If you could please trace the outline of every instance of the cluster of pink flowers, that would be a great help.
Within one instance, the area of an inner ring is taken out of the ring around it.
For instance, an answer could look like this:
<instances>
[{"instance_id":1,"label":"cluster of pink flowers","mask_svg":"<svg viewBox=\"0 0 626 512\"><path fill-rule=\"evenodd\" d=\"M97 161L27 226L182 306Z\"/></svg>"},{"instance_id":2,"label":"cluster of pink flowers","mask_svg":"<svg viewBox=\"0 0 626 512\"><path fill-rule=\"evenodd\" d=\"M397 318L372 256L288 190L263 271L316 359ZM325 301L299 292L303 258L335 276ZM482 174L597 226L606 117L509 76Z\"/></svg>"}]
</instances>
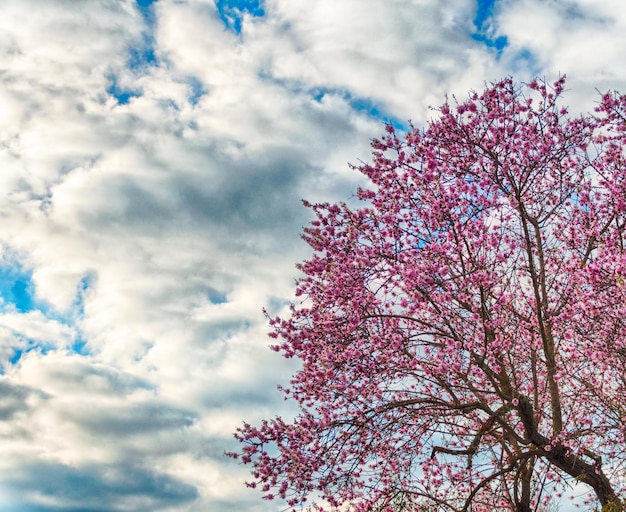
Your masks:
<instances>
[{"instance_id":1,"label":"cluster of pink flowers","mask_svg":"<svg viewBox=\"0 0 626 512\"><path fill-rule=\"evenodd\" d=\"M372 185L358 192L363 208L329 204L309 205L318 217L303 233L314 255L299 266L305 276L297 284L298 299L288 319L272 318L276 349L303 362L286 392L301 405L301 413L291 421L276 418L257 427L245 424L235 436L243 443L242 461L253 465L253 476L268 498L281 497L294 507L316 495L326 508L358 511L435 510L444 505L456 510L529 510L548 505L551 487L574 479L586 483L601 504L622 504L620 483L612 471L626 465L626 154L626 97L607 93L593 115L571 118L560 104L565 79L550 85L536 80L523 88L506 79L456 105L445 104L424 131L415 129L401 138L391 126L384 137L373 142L373 162L360 168Z\"/></svg>"}]
</instances>

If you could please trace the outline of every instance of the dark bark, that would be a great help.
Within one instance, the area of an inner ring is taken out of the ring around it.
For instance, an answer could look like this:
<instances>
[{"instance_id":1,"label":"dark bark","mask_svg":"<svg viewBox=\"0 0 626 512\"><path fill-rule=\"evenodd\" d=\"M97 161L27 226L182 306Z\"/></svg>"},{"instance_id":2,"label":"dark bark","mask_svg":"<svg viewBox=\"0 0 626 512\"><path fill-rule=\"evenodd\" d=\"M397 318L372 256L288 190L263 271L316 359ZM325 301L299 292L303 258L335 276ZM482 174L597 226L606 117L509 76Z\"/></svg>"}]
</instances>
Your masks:
<instances>
[{"instance_id":1,"label":"dark bark","mask_svg":"<svg viewBox=\"0 0 626 512\"><path fill-rule=\"evenodd\" d=\"M523 461L518 472L517 478L521 484L521 492L519 497L516 488L516 512L532 512L531 505L531 483L535 457Z\"/></svg>"},{"instance_id":2,"label":"dark bark","mask_svg":"<svg viewBox=\"0 0 626 512\"><path fill-rule=\"evenodd\" d=\"M519 397L518 411L528 439L544 453L544 457L551 463L575 479L585 483L592 487L600 503L604 507L612 506L611 512L620 512L625 510L623 503L616 494L610 482L601 469L601 462L598 457L593 464L587 463L579 456L572 455L568 449L558 443L551 445L550 440L539 432L535 419L532 405L526 397Z\"/></svg>"}]
</instances>

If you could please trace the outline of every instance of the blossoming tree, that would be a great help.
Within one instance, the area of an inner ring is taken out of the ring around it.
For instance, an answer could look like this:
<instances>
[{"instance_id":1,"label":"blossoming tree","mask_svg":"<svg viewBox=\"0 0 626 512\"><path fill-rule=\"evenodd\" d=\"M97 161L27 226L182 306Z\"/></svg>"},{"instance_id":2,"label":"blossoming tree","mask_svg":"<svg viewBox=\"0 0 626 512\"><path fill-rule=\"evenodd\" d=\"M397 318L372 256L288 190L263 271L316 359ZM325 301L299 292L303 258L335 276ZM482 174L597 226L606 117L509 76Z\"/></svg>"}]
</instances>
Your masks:
<instances>
[{"instance_id":1,"label":"blossoming tree","mask_svg":"<svg viewBox=\"0 0 626 512\"><path fill-rule=\"evenodd\" d=\"M373 163L359 167L372 184L358 192L362 208L331 204L310 205L317 217L303 235L315 253L302 265L296 293L301 299L287 319L271 318L278 350L302 363L285 394L300 404L300 413L292 422L277 418L257 426L245 424L235 436L244 444L239 458L253 466L254 486L261 486L266 498L281 497L292 507L314 500L319 510L390 511L400 510L515 511L545 510L569 485L586 486L604 510L623 511L626 443L626 96L604 94L593 115L571 118L561 104L564 78L551 85L538 81L520 87L507 78L460 103L444 104L424 131L415 129L402 138L389 126L385 138L373 141Z\"/></svg>"}]
</instances>

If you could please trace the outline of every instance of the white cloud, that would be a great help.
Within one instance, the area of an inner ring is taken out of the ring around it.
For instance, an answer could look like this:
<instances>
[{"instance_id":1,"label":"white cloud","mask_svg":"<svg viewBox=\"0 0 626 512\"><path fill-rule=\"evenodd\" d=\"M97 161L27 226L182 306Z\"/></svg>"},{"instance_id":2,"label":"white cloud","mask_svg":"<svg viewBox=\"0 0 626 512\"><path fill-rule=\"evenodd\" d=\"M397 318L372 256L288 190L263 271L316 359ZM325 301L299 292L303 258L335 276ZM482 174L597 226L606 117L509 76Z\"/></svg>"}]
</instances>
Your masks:
<instances>
[{"instance_id":1,"label":"white cloud","mask_svg":"<svg viewBox=\"0 0 626 512\"><path fill-rule=\"evenodd\" d=\"M618 63L624 60L626 18L621 2L613 0L599 4L588 0L577 0L558 2L545 2L537 0L510 0L503 3L496 16L499 33L506 34L510 43L507 53L512 67L516 68L516 60L522 51L530 52L534 63L529 71L544 74L549 78L565 73L570 77L570 86L575 88L576 103L582 105L585 98L589 98L596 87L601 90L621 88L626 81L626 73Z\"/></svg>"},{"instance_id":2,"label":"white cloud","mask_svg":"<svg viewBox=\"0 0 626 512\"><path fill-rule=\"evenodd\" d=\"M267 2L268 23L253 23L245 34L254 45L257 61L261 63L264 71L279 79L290 81L309 87L336 87L349 90L355 95L373 99L401 119L410 117L419 122L428 116L426 108L430 105L438 105L445 92L466 91L468 87L480 85L485 74L491 74L496 67L485 48L470 39L475 3L470 1L457 2L453 5L424 1L371 1L364 4L358 1L331 2L325 0L305 3L276 0Z\"/></svg>"}]
</instances>

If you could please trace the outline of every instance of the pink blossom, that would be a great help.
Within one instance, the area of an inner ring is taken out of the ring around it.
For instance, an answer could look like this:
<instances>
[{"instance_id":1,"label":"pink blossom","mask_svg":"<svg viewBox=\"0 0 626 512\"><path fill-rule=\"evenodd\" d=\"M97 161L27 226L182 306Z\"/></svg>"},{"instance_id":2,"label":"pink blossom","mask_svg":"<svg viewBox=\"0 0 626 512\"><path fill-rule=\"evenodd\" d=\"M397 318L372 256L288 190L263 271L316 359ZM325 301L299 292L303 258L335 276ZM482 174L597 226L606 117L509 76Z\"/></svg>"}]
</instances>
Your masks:
<instances>
[{"instance_id":1,"label":"pink blossom","mask_svg":"<svg viewBox=\"0 0 626 512\"><path fill-rule=\"evenodd\" d=\"M278 496L294 507L315 497L321 510L393 510L443 504L451 510L532 510L548 507L573 480L586 484L600 502L621 506L622 481L604 468L626 465L626 317L626 289L620 276L626 275L626 95L604 94L594 116L571 118L560 103L565 82L563 77L553 84L534 79L526 88L504 79L452 108L446 103L424 131L412 130L403 141L390 124L382 138L373 142L373 162L358 168L371 182L357 193L364 206L353 210L342 204L307 204L317 217L302 235L314 254L299 266L303 276L296 285L300 304L292 306L290 318L269 320L276 349L302 363L285 394L300 405L300 414L291 421L276 418L257 427L245 424L235 435L243 444L241 462L252 465L254 479L268 500Z\"/></svg>"}]
</instances>

